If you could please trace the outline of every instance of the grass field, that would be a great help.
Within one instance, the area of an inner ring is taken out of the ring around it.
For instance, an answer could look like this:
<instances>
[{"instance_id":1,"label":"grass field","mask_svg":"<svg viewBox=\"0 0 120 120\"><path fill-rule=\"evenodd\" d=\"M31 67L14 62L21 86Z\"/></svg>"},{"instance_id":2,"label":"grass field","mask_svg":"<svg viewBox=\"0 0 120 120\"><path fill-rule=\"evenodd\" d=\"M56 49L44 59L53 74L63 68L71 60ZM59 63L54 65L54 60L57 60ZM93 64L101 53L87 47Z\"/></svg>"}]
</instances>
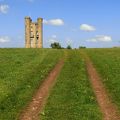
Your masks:
<instances>
[{"instance_id":1,"label":"grass field","mask_svg":"<svg viewBox=\"0 0 120 120\"><path fill-rule=\"evenodd\" d=\"M120 111L120 48L115 48L113 49L90 49L86 50L88 54L93 62L97 70L100 74L103 79L102 79L104 84L107 89L109 93L109 95L112 99L115 104L116 102L116 104L119 108Z\"/></svg>"},{"instance_id":2,"label":"grass field","mask_svg":"<svg viewBox=\"0 0 120 120\"><path fill-rule=\"evenodd\" d=\"M17 119L20 112L26 105L31 99L33 93L40 84L45 77L49 72L55 65L61 57L62 57L63 53L62 51L47 49L4 49L0 49L0 120L13 120Z\"/></svg>"},{"instance_id":3,"label":"grass field","mask_svg":"<svg viewBox=\"0 0 120 120\"><path fill-rule=\"evenodd\" d=\"M48 99L47 105L45 106L45 110L41 114L42 120L99 120L103 119L96 101L92 90L88 79L84 61L83 61L79 52L80 51L68 51L68 55L63 68L57 80L56 84L52 90L51 89L51 93Z\"/></svg>"},{"instance_id":4,"label":"grass field","mask_svg":"<svg viewBox=\"0 0 120 120\"><path fill-rule=\"evenodd\" d=\"M57 79L55 86L51 89L49 97L45 108L41 114L42 120L102 120L102 115L99 107L90 84L86 69L85 62L80 51L80 50L64 50L42 49L0 49L0 120L17 120L22 109L24 109L31 99L33 94L41 84L50 71L55 65L59 59L63 58L65 52L66 57L64 66ZM88 54L101 77L105 86L108 91L109 95L115 104L120 108L120 94L119 96L120 90L120 48L115 48L113 49L87 49L81 50L84 52Z\"/></svg>"}]
</instances>

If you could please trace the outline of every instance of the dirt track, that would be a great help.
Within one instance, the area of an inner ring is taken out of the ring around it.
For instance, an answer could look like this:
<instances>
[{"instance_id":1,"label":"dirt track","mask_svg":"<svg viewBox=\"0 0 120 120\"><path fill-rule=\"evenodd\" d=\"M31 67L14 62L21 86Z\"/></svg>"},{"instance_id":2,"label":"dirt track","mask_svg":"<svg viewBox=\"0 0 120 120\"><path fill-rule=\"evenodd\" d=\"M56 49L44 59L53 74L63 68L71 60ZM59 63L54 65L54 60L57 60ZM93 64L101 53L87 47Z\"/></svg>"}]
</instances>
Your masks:
<instances>
[{"instance_id":1,"label":"dirt track","mask_svg":"<svg viewBox=\"0 0 120 120\"><path fill-rule=\"evenodd\" d=\"M63 60L61 60L50 73L46 79L45 79L43 83L37 91L35 95L34 95L32 100L30 104L29 104L27 108L26 107L20 116L20 120L40 120L40 118L39 114L42 110L46 102L47 98L49 94L49 91L53 86L57 77L61 70L61 67L62 69L64 63Z\"/></svg>"},{"instance_id":2,"label":"dirt track","mask_svg":"<svg viewBox=\"0 0 120 120\"><path fill-rule=\"evenodd\" d=\"M108 93L107 93L103 84L102 83L101 79L98 74L91 61L88 57L86 60L86 62L88 74L90 78L93 89L97 99L99 105L103 114L103 119L106 120L120 120L120 116L118 112L116 111L118 111L117 108L111 101L108 97Z\"/></svg>"},{"instance_id":3,"label":"dirt track","mask_svg":"<svg viewBox=\"0 0 120 120\"><path fill-rule=\"evenodd\" d=\"M97 72L90 59L84 54L85 55L83 55L86 61L86 63L87 69L91 84L92 84L93 90L96 96L97 101L100 107L101 111L103 114L103 119L106 120L120 120L120 116L118 112L117 107L113 104L109 98L105 88L98 73ZM20 120L40 120L40 118L39 114L42 110L46 102L47 98L49 95L49 91L53 86L58 75L64 63L62 60L61 60L50 73L38 90L35 95L34 95L32 100L30 104L29 104L27 108L25 108L20 117Z\"/></svg>"}]
</instances>

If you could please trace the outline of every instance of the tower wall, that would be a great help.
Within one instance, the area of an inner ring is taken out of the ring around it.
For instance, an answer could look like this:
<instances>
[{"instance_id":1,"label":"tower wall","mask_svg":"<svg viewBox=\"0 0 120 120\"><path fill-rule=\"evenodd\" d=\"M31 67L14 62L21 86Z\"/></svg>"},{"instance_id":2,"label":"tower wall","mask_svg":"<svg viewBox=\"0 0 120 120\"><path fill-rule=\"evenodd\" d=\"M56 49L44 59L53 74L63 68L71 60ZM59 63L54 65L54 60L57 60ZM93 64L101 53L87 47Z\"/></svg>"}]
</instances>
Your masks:
<instances>
[{"instance_id":1,"label":"tower wall","mask_svg":"<svg viewBox=\"0 0 120 120\"><path fill-rule=\"evenodd\" d=\"M42 18L38 18L36 23L33 23L30 17L25 17L25 47L28 48L42 48L43 46L43 19Z\"/></svg>"},{"instance_id":2,"label":"tower wall","mask_svg":"<svg viewBox=\"0 0 120 120\"><path fill-rule=\"evenodd\" d=\"M30 32L31 18L30 17L26 17L25 20L25 46L26 48L30 48L31 41L30 38Z\"/></svg>"},{"instance_id":3,"label":"tower wall","mask_svg":"<svg viewBox=\"0 0 120 120\"><path fill-rule=\"evenodd\" d=\"M43 19L42 18L38 18L37 23L38 21L38 42L37 46L38 48L42 48L43 46Z\"/></svg>"},{"instance_id":4,"label":"tower wall","mask_svg":"<svg viewBox=\"0 0 120 120\"><path fill-rule=\"evenodd\" d=\"M36 29L36 23L32 23L31 27L32 25L32 28L31 33L32 31L31 40L31 48L36 48L37 46L37 42Z\"/></svg>"}]
</instances>

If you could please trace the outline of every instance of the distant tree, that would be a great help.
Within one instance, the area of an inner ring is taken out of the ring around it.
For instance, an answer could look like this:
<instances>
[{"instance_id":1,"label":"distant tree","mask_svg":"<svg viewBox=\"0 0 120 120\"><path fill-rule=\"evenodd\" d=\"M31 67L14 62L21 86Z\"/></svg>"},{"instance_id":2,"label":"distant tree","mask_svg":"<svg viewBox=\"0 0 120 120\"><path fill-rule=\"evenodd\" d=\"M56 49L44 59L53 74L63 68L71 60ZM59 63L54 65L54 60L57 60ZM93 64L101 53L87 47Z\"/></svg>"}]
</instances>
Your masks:
<instances>
[{"instance_id":1,"label":"distant tree","mask_svg":"<svg viewBox=\"0 0 120 120\"><path fill-rule=\"evenodd\" d=\"M61 49L61 47L60 43L56 42L52 43L51 42L51 47L54 49Z\"/></svg>"},{"instance_id":2,"label":"distant tree","mask_svg":"<svg viewBox=\"0 0 120 120\"><path fill-rule=\"evenodd\" d=\"M71 45L69 45L68 44L67 49L72 49Z\"/></svg>"},{"instance_id":3,"label":"distant tree","mask_svg":"<svg viewBox=\"0 0 120 120\"><path fill-rule=\"evenodd\" d=\"M79 49L85 49L87 47L85 46L79 46Z\"/></svg>"}]
</instances>

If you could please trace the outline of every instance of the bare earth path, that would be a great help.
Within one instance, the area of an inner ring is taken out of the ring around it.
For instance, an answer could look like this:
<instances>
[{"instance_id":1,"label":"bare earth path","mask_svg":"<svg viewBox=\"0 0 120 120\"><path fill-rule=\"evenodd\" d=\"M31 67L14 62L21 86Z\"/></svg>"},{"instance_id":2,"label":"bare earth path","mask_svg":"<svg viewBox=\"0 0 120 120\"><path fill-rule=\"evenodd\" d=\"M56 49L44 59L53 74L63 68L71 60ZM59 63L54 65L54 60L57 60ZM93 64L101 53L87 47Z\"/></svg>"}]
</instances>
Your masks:
<instances>
[{"instance_id":1,"label":"bare earth path","mask_svg":"<svg viewBox=\"0 0 120 120\"><path fill-rule=\"evenodd\" d=\"M108 95L102 82L101 79L98 74L91 61L89 58L86 58L86 62L88 74L91 81L92 86L97 99L99 105L101 109L101 111L103 114L103 119L106 120L120 120L120 116L118 112L116 111L118 111L117 108L111 101L108 97Z\"/></svg>"},{"instance_id":2,"label":"bare earth path","mask_svg":"<svg viewBox=\"0 0 120 120\"><path fill-rule=\"evenodd\" d=\"M55 82L55 78L56 79L58 75L61 70L61 67L62 69L64 63L63 60L61 60L50 73L46 79L45 79L43 83L37 91L35 95L34 95L32 100L30 104L28 106L23 112L20 116L20 120L40 120L40 118L39 114L42 110L49 94L49 90L52 88Z\"/></svg>"}]
</instances>

